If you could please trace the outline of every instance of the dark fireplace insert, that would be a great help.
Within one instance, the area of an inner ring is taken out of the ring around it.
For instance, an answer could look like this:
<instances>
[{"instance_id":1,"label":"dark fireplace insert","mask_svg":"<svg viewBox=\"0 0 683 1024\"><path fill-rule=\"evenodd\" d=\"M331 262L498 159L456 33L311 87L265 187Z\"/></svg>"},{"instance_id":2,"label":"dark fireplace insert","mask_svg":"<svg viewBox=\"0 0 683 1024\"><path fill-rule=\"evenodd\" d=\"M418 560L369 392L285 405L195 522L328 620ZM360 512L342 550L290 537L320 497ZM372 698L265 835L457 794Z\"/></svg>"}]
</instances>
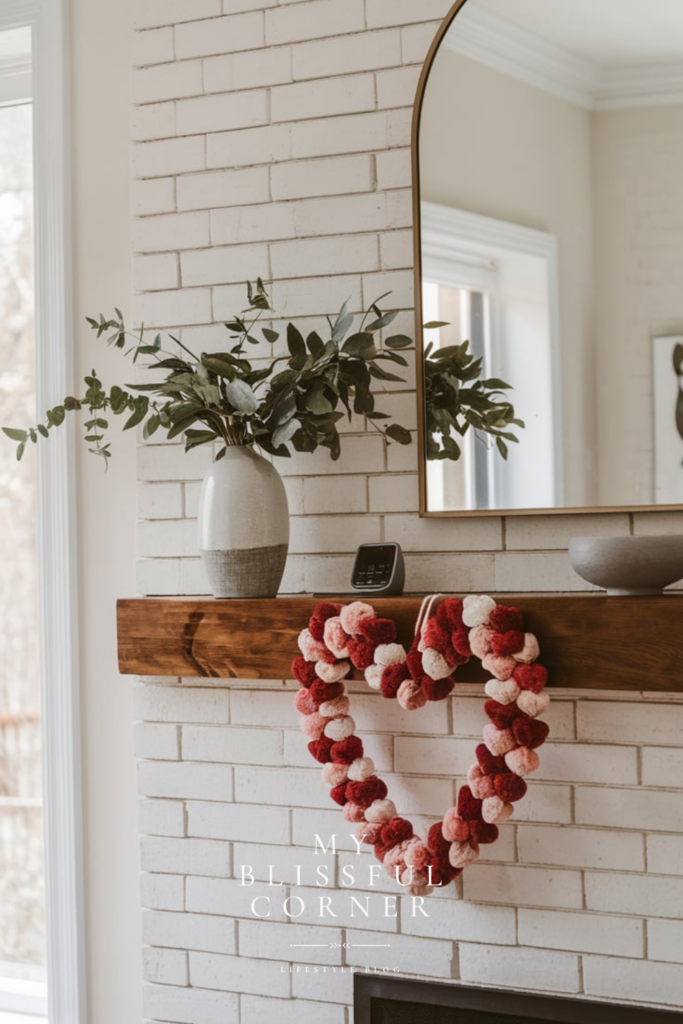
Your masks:
<instances>
[{"instance_id":1,"label":"dark fireplace insert","mask_svg":"<svg viewBox=\"0 0 683 1024\"><path fill-rule=\"evenodd\" d=\"M548 1022L564 1022L568 1024L653 1024L683 1020L683 1013L606 1003L505 991L428 982L420 982L360 973L354 976L354 1024L544 1024Z\"/></svg>"}]
</instances>

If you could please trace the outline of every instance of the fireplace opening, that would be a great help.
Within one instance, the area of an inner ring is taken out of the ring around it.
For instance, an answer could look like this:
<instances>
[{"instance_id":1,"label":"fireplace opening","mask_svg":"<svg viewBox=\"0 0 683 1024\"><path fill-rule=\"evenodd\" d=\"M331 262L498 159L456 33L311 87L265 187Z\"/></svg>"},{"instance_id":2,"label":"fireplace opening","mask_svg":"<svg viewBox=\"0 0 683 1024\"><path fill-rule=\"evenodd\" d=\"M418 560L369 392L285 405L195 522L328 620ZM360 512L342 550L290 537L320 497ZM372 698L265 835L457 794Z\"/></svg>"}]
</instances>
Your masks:
<instances>
[{"instance_id":1,"label":"fireplace opening","mask_svg":"<svg viewBox=\"0 0 683 1024\"><path fill-rule=\"evenodd\" d=\"M608 1003L589 1002L582 999L571 999L428 982L421 982L356 974L354 978L354 1024L545 1024L550 1021L572 1024L653 1024L683 1020L683 1013Z\"/></svg>"}]
</instances>

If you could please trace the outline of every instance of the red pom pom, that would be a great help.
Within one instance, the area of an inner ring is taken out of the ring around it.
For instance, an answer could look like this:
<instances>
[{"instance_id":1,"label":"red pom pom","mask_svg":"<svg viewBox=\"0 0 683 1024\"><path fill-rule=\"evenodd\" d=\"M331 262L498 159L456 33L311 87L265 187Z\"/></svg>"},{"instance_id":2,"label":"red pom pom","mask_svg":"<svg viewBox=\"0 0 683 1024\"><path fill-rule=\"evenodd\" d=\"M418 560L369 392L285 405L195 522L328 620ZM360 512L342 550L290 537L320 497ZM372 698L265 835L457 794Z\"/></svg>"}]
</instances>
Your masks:
<instances>
[{"instance_id":1,"label":"red pom pom","mask_svg":"<svg viewBox=\"0 0 683 1024\"><path fill-rule=\"evenodd\" d=\"M482 800L476 799L473 795L469 786L465 784L459 791L458 795L457 810L459 817L466 821L482 820Z\"/></svg>"},{"instance_id":2,"label":"red pom pom","mask_svg":"<svg viewBox=\"0 0 683 1024\"><path fill-rule=\"evenodd\" d=\"M333 683L326 683L320 680L316 680L307 691L312 699L315 703L317 709L321 704L334 699L343 695L344 691L344 687L341 682Z\"/></svg>"},{"instance_id":3,"label":"red pom pom","mask_svg":"<svg viewBox=\"0 0 683 1024\"><path fill-rule=\"evenodd\" d=\"M333 801L343 807L348 801L345 792L347 783L342 783L330 789L330 795Z\"/></svg>"},{"instance_id":4,"label":"red pom pom","mask_svg":"<svg viewBox=\"0 0 683 1024\"><path fill-rule=\"evenodd\" d=\"M363 671L373 664L375 645L364 638L349 639L348 646L351 661L355 668Z\"/></svg>"},{"instance_id":5,"label":"red pom pom","mask_svg":"<svg viewBox=\"0 0 683 1024\"><path fill-rule=\"evenodd\" d=\"M469 630L465 627L461 627L452 633L451 638L451 642L456 653L465 658L470 658L472 653L469 641Z\"/></svg>"},{"instance_id":6,"label":"red pom pom","mask_svg":"<svg viewBox=\"0 0 683 1024\"><path fill-rule=\"evenodd\" d=\"M396 664L384 668L381 680L381 691L384 697L388 699L392 699L396 697L399 688L402 682L410 676L406 664Z\"/></svg>"},{"instance_id":7,"label":"red pom pom","mask_svg":"<svg viewBox=\"0 0 683 1024\"><path fill-rule=\"evenodd\" d=\"M387 786L381 779L376 776L372 776L362 782L354 781L348 782L346 786L346 796L349 801L363 807L368 807L376 800L383 800L387 795Z\"/></svg>"},{"instance_id":8,"label":"red pom pom","mask_svg":"<svg viewBox=\"0 0 683 1024\"><path fill-rule=\"evenodd\" d=\"M509 606L497 605L490 614L489 619L489 625L492 630L498 633L505 633L509 631L518 631L523 632L523 615L520 608Z\"/></svg>"},{"instance_id":9,"label":"red pom pom","mask_svg":"<svg viewBox=\"0 0 683 1024\"><path fill-rule=\"evenodd\" d=\"M327 619L338 616L341 609L341 605L336 604L329 602L322 602L314 608L313 617L324 624Z\"/></svg>"},{"instance_id":10,"label":"red pom pom","mask_svg":"<svg viewBox=\"0 0 683 1024\"><path fill-rule=\"evenodd\" d=\"M515 669L513 673L513 678L520 688L529 690L535 693L541 692L547 683L548 674L546 669L538 663L531 664L519 664Z\"/></svg>"},{"instance_id":11,"label":"red pom pom","mask_svg":"<svg viewBox=\"0 0 683 1024\"><path fill-rule=\"evenodd\" d=\"M530 718L525 715L515 720L512 727L514 736L519 745L533 749L541 746L547 738L549 733L549 727L546 722Z\"/></svg>"},{"instance_id":12,"label":"red pom pom","mask_svg":"<svg viewBox=\"0 0 683 1024\"><path fill-rule=\"evenodd\" d=\"M452 691L456 683L451 676L444 679L434 681L430 676L423 675L421 682L422 689L428 701L439 701L445 699Z\"/></svg>"},{"instance_id":13,"label":"red pom pom","mask_svg":"<svg viewBox=\"0 0 683 1024\"><path fill-rule=\"evenodd\" d=\"M316 679L316 674L315 663L306 661L302 656L298 656L292 663L291 667L294 678L304 687L310 687Z\"/></svg>"},{"instance_id":14,"label":"red pom pom","mask_svg":"<svg viewBox=\"0 0 683 1024\"><path fill-rule=\"evenodd\" d=\"M524 645L524 633L515 630L502 633L494 633L490 640L493 653L499 656L506 656L514 654L522 649Z\"/></svg>"},{"instance_id":15,"label":"red pom pom","mask_svg":"<svg viewBox=\"0 0 683 1024\"><path fill-rule=\"evenodd\" d=\"M393 643L396 638L396 625L392 620L384 618L371 618L369 617L361 620L358 628L361 635L367 640L375 646L382 644L386 644Z\"/></svg>"},{"instance_id":16,"label":"red pom pom","mask_svg":"<svg viewBox=\"0 0 683 1024\"><path fill-rule=\"evenodd\" d=\"M524 779L521 777L509 772L505 772L495 776L493 782L496 793L504 802L509 803L515 802L523 798L527 791L527 785Z\"/></svg>"},{"instance_id":17,"label":"red pom pom","mask_svg":"<svg viewBox=\"0 0 683 1024\"><path fill-rule=\"evenodd\" d=\"M384 858L391 848L390 846L384 846L381 842L377 842L373 847L376 858L381 862L383 862Z\"/></svg>"},{"instance_id":18,"label":"red pom pom","mask_svg":"<svg viewBox=\"0 0 683 1024\"><path fill-rule=\"evenodd\" d=\"M331 753L331 749L333 745L333 741L324 736L319 739L308 744L309 751L316 760L324 764L332 761Z\"/></svg>"},{"instance_id":19,"label":"red pom pom","mask_svg":"<svg viewBox=\"0 0 683 1024\"><path fill-rule=\"evenodd\" d=\"M450 643L449 646L442 652L441 652L451 668L456 668L461 665L467 663L470 657L457 652Z\"/></svg>"},{"instance_id":20,"label":"red pom pom","mask_svg":"<svg viewBox=\"0 0 683 1024\"><path fill-rule=\"evenodd\" d=\"M441 881L446 884L460 873L460 869L453 868L448 858L451 843L443 837L442 821L430 827L427 838L427 846L433 856L432 877L433 884L437 884Z\"/></svg>"},{"instance_id":21,"label":"red pom pom","mask_svg":"<svg viewBox=\"0 0 683 1024\"><path fill-rule=\"evenodd\" d=\"M303 686L296 694L294 703L297 710L304 715L310 715L317 711L318 704L311 696L310 691Z\"/></svg>"},{"instance_id":22,"label":"red pom pom","mask_svg":"<svg viewBox=\"0 0 683 1024\"><path fill-rule=\"evenodd\" d=\"M483 821L472 821L470 825L470 830L473 840L482 845L494 843L499 838L499 829L495 824L487 822Z\"/></svg>"},{"instance_id":23,"label":"red pom pom","mask_svg":"<svg viewBox=\"0 0 683 1024\"><path fill-rule=\"evenodd\" d=\"M450 645L450 635L447 629L435 618L430 618L423 630L423 646L426 648L433 648L442 654Z\"/></svg>"},{"instance_id":24,"label":"red pom pom","mask_svg":"<svg viewBox=\"0 0 683 1024\"><path fill-rule=\"evenodd\" d=\"M446 598L437 608L436 619L450 632L458 629L463 626L462 611L463 613L463 601L457 598Z\"/></svg>"},{"instance_id":25,"label":"red pom pom","mask_svg":"<svg viewBox=\"0 0 683 1024\"><path fill-rule=\"evenodd\" d=\"M411 838L414 834L412 824L407 820L400 817L394 817L381 829L381 842L383 846L391 848L399 843Z\"/></svg>"},{"instance_id":26,"label":"red pom pom","mask_svg":"<svg viewBox=\"0 0 683 1024\"><path fill-rule=\"evenodd\" d=\"M502 773L508 773L508 769L503 755L495 756L489 751L484 743L477 745L476 752L477 760L485 775L492 776Z\"/></svg>"},{"instance_id":27,"label":"red pom pom","mask_svg":"<svg viewBox=\"0 0 683 1024\"><path fill-rule=\"evenodd\" d=\"M445 853L446 855L450 848L450 842L444 838L442 828L442 821L431 826L428 832L427 839L427 845L429 849L434 855L438 857Z\"/></svg>"},{"instance_id":28,"label":"red pom pom","mask_svg":"<svg viewBox=\"0 0 683 1024\"><path fill-rule=\"evenodd\" d=\"M334 743L331 749L331 760L336 763L350 764L355 760L363 756L363 746L362 742L356 735L352 735L344 740Z\"/></svg>"},{"instance_id":29,"label":"red pom pom","mask_svg":"<svg viewBox=\"0 0 683 1024\"><path fill-rule=\"evenodd\" d=\"M422 659L422 655L417 648L417 641L414 641L407 655L406 664L411 676L415 681L419 681L423 674Z\"/></svg>"},{"instance_id":30,"label":"red pom pom","mask_svg":"<svg viewBox=\"0 0 683 1024\"><path fill-rule=\"evenodd\" d=\"M515 702L505 705L501 704L494 700L489 700L485 702L484 708L485 712L489 718L499 729L503 730L511 727L513 722L522 714Z\"/></svg>"},{"instance_id":31,"label":"red pom pom","mask_svg":"<svg viewBox=\"0 0 683 1024\"><path fill-rule=\"evenodd\" d=\"M324 624L323 620L312 617L309 623L309 631L314 640L321 642L324 642Z\"/></svg>"}]
</instances>

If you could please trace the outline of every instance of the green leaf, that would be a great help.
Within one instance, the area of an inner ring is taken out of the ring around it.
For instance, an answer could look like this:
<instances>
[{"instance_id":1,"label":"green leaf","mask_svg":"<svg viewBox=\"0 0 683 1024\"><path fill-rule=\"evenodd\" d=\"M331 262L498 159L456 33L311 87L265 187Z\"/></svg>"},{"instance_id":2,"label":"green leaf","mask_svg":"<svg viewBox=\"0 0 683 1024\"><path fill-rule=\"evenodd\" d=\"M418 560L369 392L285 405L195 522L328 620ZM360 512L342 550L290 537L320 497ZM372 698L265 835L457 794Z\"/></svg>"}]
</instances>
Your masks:
<instances>
[{"instance_id":1,"label":"green leaf","mask_svg":"<svg viewBox=\"0 0 683 1024\"><path fill-rule=\"evenodd\" d=\"M506 444L501 437L496 437L496 445L500 454L505 461L508 457L508 449Z\"/></svg>"},{"instance_id":2,"label":"green leaf","mask_svg":"<svg viewBox=\"0 0 683 1024\"><path fill-rule=\"evenodd\" d=\"M315 358L319 358L323 354L325 347L324 343L317 332L313 331L308 336L306 342L309 351Z\"/></svg>"},{"instance_id":3,"label":"green leaf","mask_svg":"<svg viewBox=\"0 0 683 1024\"><path fill-rule=\"evenodd\" d=\"M449 326L449 322L435 321L431 321L424 324L423 327L425 330L436 329L447 326Z\"/></svg>"},{"instance_id":4,"label":"green leaf","mask_svg":"<svg viewBox=\"0 0 683 1024\"><path fill-rule=\"evenodd\" d=\"M272 436L272 441L275 449L287 443L301 426L300 420L293 418L275 430Z\"/></svg>"},{"instance_id":5,"label":"green leaf","mask_svg":"<svg viewBox=\"0 0 683 1024\"><path fill-rule=\"evenodd\" d=\"M123 430L131 429L139 424L144 418L147 412L149 405L149 401L146 397L142 396L135 400L135 405L134 412L124 424Z\"/></svg>"},{"instance_id":6,"label":"green leaf","mask_svg":"<svg viewBox=\"0 0 683 1024\"><path fill-rule=\"evenodd\" d=\"M399 335L395 335L385 340L384 343L385 347L389 349L401 349L409 347L414 344L413 339L405 335Z\"/></svg>"},{"instance_id":7,"label":"green leaf","mask_svg":"<svg viewBox=\"0 0 683 1024\"><path fill-rule=\"evenodd\" d=\"M291 322L287 326L287 343L290 354L296 358L306 358L307 354L306 346L303 337L297 328Z\"/></svg>"},{"instance_id":8,"label":"green leaf","mask_svg":"<svg viewBox=\"0 0 683 1024\"><path fill-rule=\"evenodd\" d=\"M366 330L372 332L379 330L390 324L398 316L398 311L392 311L382 315L378 319L367 325Z\"/></svg>"},{"instance_id":9,"label":"green leaf","mask_svg":"<svg viewBox=\"0 0 683 1024\"><path fill-rule=\"evenodd\" d=\"M3 427L2 431L11 439L18 442L22 442L26 440L28 436L28 432L25 430Z\"/></svg>"},{"instance_id":10,"label":"green leaf","mask_svg":"<svg viewBox=\"0 0 683 1024\"><path fill-rule=\"evenodd\" d=\"M16 452L16 457L17 461L21 461L25 449L26 441L22 441L18 446Z\"/></svg>"},{"instance_id":11,"label":"green leaf","mask_svg":"<svg viewBox=\"0 0 683 1024\"><path fill-rule=\"evenodd\" d=\"M266 340L271 344L275 343L279 338L279 333L271 329L267 328L262 328L262 332Z\"/></svg>"},{"instance_id":12,"label":"green leaf","mask_svg":"<svg viewBox=\"0 0 683 1024\"><path fill-rule=\"evenodd\" d=\"M361 332L350 336L344 343L341 351L348 355L353 356L367 360L372 359L378 354L374 344L373 336L367 332Z\"/></svg>"},{"instance_id":13,"label":"green leaf","mask_svg":"<svg viewBox=\"0 0 683 1024\"><path fill-rule=\"evenodd\" d=\"M258 400L253 390L248 384L241 380L235 379L226 385L225 390L227 398L230 403L237 412L243 415L252 415L258 408Z\"/></svg>"},{"instance_id":14,"label":"green leaf","mask_svg":"<svg viewBox=\"0 0 683 1024\"><path fill-rule=\"evenodd\" d=\"M325 386L324 382L320 380L315 380L310 390L305 394L304 401L307 408L316 415L324 415L333 411L333 406L329 399L325 393Z\"/></svg>"},{"instance_id":15,"label":"green leaf","mask_svg":"<svg viewBox=\"0 0 683 1024\"><path fill-rule=\"evenodd\" d=\"M212 355L203 353L201 359L203 366L211 372L229 381L234 380L237 375L236 370L234 357L220 354Z\"/></svg>"},{"instance_id":16,"label":"green leaf","mask_svg":"<svg viewBox=\"0 0 683 1024\"><path fill-rule=\"evenodd\" d=\"M49 433L47 428L42 424L38 424L37 428L39 432L44 438L48 438L49 437Z\"/></svg>"},{"instance_id":17,"label":"green leaf","mask_svg":"<svg viewBox=\"0 0 683 1024\"><path fill-rule=\"evenodd\" d=\"M412 435L407 429L397 424L392 424L387 427L385 432L388 437L402 445L408 445L412 443Z\"/></svg>"}]
</instances>

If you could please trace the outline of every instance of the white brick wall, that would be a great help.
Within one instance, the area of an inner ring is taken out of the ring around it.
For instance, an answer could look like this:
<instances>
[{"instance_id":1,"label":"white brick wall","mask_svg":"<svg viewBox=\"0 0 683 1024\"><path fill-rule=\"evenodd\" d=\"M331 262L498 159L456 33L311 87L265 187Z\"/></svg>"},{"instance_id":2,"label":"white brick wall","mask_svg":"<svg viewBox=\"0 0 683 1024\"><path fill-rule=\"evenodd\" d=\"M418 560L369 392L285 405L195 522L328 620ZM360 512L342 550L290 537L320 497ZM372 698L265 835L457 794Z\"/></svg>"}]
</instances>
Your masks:
<instances>
[{"instance_id":1,"label":"white brick wall","mask_svg":"<svg viewBox=\"0 0 683 1024\"><path fill-rule=\"evenodd\" d=\"M314 831L347 831L309 760L291 703L291 688L212 681L211 687L166 680L138 688L136 748L139 757L147 1020L185 1024L256 1024L268 1020L348 1024L353 978L340 967L383 962L388 950L307 949L305 960L320 966L320 973L281 973L295 957L289 942L374 941L377 923L387 927L392 964L411 975L663 1005L679 1005L683 974L682 942L683 758L679 748L683 702L633 694L557 699L548 718L553 730L539 777L501 837L453 891L431 901L430 916L355 924L349 919L287 923L277 899L269 920L255 921L249 909L254 895L273 895L261 882L244 889L235 877L240 858L250 856L258 876L271 860L291 879L294 863L310 864ZM413 332L410 111L420 66L449 0L137 0L133 60L135 81L133 181L136 317L151 327L184 329L200 347L217 349L223 320L241 307L245 276L274 278L272 297L282 316L315 318L334 313L348 296L356 310L391 288L401 330ZM384 445L357 420L344 435L340 462L299 455L282 467L294 519L285 586L289 592L346 590L354 549L361 540L397 539L406 551L410 589L552 591L584 588L567 563L567 543L572 534L680 532L683 519L679 514L418 520L416 449ZM480 693L467 686L449 705L429 706L414 720L375 696L358 696L354 714L403 811L427 826L453 799L481 725ZM185 457L179 444L156 443L139 448L140 593L207 592L194 538L198 483L212 456L208 449ZM385 405L415 428L413 367L404 386L390 385ZM348 837L339 863L355 860Z\"/></svg>"}]
</instances>

